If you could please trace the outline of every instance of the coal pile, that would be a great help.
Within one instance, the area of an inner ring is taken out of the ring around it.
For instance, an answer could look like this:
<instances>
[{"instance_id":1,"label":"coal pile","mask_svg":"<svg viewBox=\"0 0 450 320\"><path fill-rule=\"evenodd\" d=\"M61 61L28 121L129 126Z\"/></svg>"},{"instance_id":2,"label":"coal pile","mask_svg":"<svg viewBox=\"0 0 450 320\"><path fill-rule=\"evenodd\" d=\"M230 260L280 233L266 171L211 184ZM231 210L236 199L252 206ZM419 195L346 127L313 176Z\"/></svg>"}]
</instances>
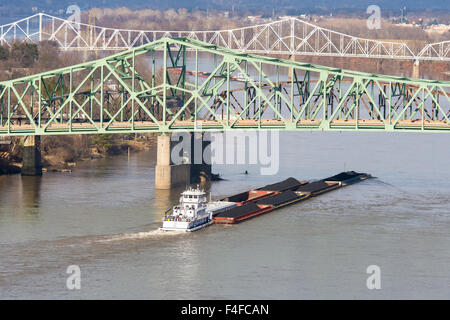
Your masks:
<instances>
[{"instance_id":1,"label":"coal pile","mask_svg":"<svg viewBox=\"0 0 450 320\"><path fill-rule=\"evenodd\" d=\"M294 191L286 191L279 194L257 201L256 203L260 205L268 205L277 206L297 200L298 200L302 197L293 192Z\"/></svg>"},{"instance_id":2,"label":"coal pile","mask_svg":"<svg viewBox=\"0 0 450 320\"><path fill-rule=\"evenodd\" d=\"M296 179L291 177L283 181L273 184L267 185L256 190L274 191L281 192L289 190L294 190L300 186L303 185Z\"/></svg>"}]
</instances>

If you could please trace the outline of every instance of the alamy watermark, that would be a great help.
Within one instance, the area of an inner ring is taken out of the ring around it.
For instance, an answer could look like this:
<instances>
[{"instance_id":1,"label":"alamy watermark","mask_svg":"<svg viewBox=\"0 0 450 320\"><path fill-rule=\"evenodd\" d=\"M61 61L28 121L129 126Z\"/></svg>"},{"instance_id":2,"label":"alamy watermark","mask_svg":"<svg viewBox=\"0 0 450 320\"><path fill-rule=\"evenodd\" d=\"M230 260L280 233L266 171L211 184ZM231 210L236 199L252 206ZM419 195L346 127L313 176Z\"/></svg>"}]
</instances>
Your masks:
<instances>
[{"instance_id":1,"label":"alamy watermark","mask_svg":"<svg viewBox=\"0 0 450 320\"><path fill-rule=\"evenodd\" d=\"M210 132L202 134L185 132L179 132L171 134L171 162L174 164L189 163L193 164L230 165L260 165L260 175L274 175L278 173L280 161L279 140L279 132L275 130L248 131L240 130L238 131L214 132Z\"/></svg>"},{"instance_id":2,"label":"alamy watermark","mask_svg":"<svg viewBox=\"0 0 450 320\"><path fill-rule=\"evenodd\" d=\"M74 28L78 31L80 31L81 25L81 10L79 6L75 4L76 5L71 5L67 8L66 13L71 15L66 19L69 21L73 22L73 24Z\"/></svg>"},{"instance_id":3,"label":"alamy watermark","mask_svg":"<svg viewBox=\"0 0 450 320\"><path fill-rule=\"evenodd\" d=\"M377 5L371 5L367 8L366 12L369 16L367 20L367 28L370 30L381 29L381 8Z\"/></svg>"},{"instance_id":4,"label":"alamy watermark","mask_svg":"<svg viewBox=\"0 0 450 320\"><path fill-rule=\"evenodd\" d=\"M71 265L67 267L66 272L69 276L66 280L66 286L68 290L80 290L81 288L81 270L79 266L77 265Z\"/></svg>"},{"instance_id":5,"label":"alamy watermark","mask_svg":"<svg viewBox=\"0 0 450 320\"><path fill-rule=\"evenodd\" d=\"M374 290L374 289L378 290L381 289L381 270L379 266L375 265L371 265L367 267L366 272L366 273L371 275L366 279L366 285L369 290Z\"/></svg>"}]
</instances>

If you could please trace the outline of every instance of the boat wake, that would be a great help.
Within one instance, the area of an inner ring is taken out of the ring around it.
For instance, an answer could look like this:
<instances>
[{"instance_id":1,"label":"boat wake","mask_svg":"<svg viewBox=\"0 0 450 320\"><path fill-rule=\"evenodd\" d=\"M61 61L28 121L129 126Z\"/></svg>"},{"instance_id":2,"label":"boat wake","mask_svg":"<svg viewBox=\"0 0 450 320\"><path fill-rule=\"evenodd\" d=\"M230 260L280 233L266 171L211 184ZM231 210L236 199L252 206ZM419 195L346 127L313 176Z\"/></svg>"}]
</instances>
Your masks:
<instances>
[{"instance_id":1,"label":"boat wake","mask_svg":"<svg viewBox=\"0 0 450 320\"><path fill-rule=\"evenodd\" d=\"M376 178L375 179L371 179L371 182L377 184L379 184L390 187L390 188L394 189L399 192L406 195L413 196L413 194L405 190L387 182L380 180L382 179Z\"/></svg>"},{"instance_id":2,"label":"boat wake","mask_svg":"<svg viewBox=\"0 0 450 320\"><path fill-rule=\"evenodd\" d=\"M103 237L105 238L95 240L94 242L99 243L108 243L117 241L134 240L152 239L156 239L169 236L172 236L181 233L163 231L158 229L157 229L145 232L130 233L126 233L108 236Z\"/></svg>"}]
</instances>

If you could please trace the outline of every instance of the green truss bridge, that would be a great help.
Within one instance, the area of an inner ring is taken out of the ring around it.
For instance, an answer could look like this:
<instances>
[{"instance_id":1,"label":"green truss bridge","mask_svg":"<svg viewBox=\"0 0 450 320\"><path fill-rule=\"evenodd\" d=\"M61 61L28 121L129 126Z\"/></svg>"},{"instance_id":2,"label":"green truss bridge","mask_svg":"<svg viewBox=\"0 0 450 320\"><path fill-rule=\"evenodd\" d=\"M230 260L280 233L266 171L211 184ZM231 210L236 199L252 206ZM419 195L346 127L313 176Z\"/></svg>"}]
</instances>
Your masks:
<instances>
[{"instance_id":1,"label":"green truss bridge","mask_svg":"<svg viewBox=\"0 0 450 320\"><path fill-rule=\"evenodd\" d=\"M357 72L243 53L186 38L165 38L101 59L0 83L0 136L82 134L193 131L262 130L266 129L289 130L302 130L450 132L450 82L406 78Z\"/></svg>"}]
</instances>

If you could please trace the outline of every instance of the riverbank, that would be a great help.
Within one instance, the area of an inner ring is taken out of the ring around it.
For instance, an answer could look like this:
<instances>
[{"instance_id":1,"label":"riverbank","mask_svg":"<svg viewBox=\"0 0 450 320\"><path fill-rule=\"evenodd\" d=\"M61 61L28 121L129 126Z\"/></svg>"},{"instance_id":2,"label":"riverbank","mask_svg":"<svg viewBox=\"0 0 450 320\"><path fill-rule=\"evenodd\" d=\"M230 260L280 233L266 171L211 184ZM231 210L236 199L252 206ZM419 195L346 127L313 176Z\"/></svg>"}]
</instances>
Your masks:
<instances>
[{"instance_id":1,"label":"riverbank","mask_svg":"<svg viewBox=\"0 0 450 320\"><path fill-rule=\"evenodd\" d=\"M55 154L51 153L43 154L43 172L70 172L76 167L78 162L110 157L125 154L131 152L137 152L147 150L157 141L151 136L143 136L130 140L126 140L122 137L105 141L105 138L94 138L94 144L89 146L77 157L73 157L65 158L65 154Z\"/></svg>"},{"instance_id":2,"label":"riverbank","mask_svg":"<svg viewBox=\"0 0 450 320\"><path fill-rule=\"evenodd\" d=\"M138 136L124 135L105 135L95 136L61 137L56 136L52 137L44 137L42 141L41 150L43 172L70 172L76 167L78 162L110 157L123 154L148 150L156 143L156 137L152 134L143 134ZM18 138L12 141L11 150L2 158L0 158L0 175L11 174L17 174L21 173L23 153L23 138Z\"/></svg>"},{"instance_id":3,"label":"riverbank","mask_svg":"<svg viewBox=\"0 0 450 320\"><path fill-rule=\"evenodd\" d=\"M0 175L18 174L21 172L21 168L19 166L11 164L6 160L0 158Z\"/></svg>"}]
</instances>

